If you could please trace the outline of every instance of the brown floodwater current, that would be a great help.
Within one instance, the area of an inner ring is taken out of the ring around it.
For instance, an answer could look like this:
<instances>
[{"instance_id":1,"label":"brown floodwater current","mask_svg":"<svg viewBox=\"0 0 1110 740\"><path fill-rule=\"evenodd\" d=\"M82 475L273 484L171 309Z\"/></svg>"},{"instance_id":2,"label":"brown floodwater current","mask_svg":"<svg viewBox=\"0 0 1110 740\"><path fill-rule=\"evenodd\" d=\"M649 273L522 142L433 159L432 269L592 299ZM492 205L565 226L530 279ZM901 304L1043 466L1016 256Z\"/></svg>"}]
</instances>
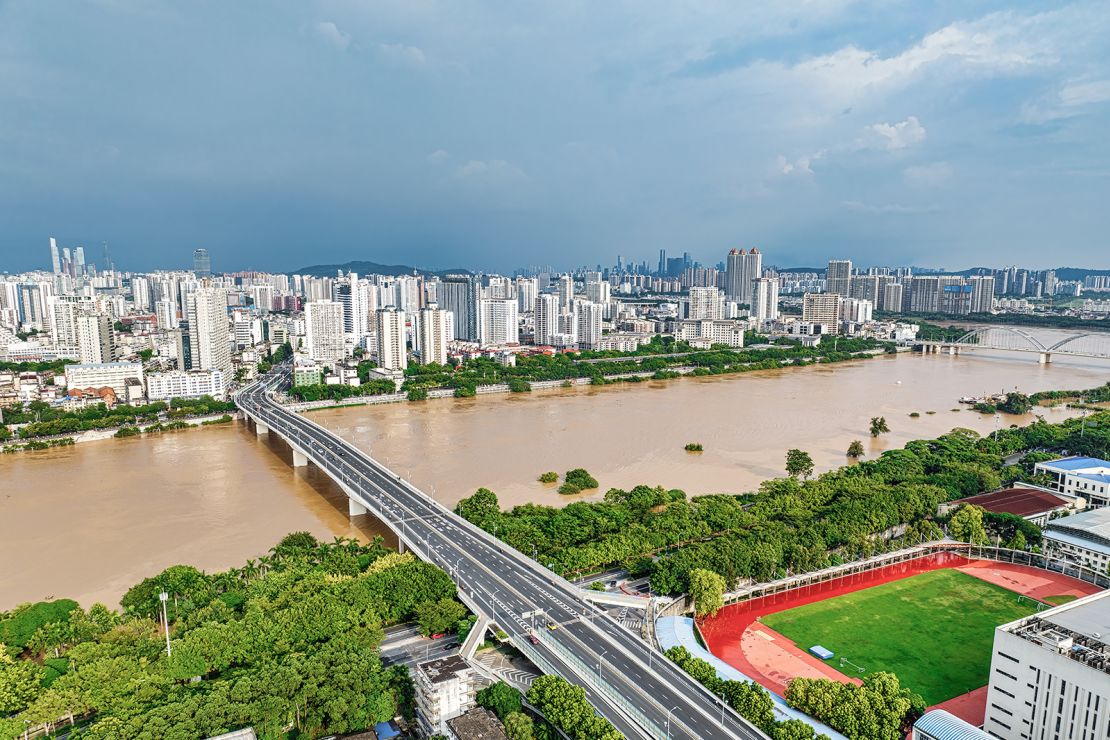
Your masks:
<instances>
[{"instance_id":1,"label":"brown floodwater current","mask_svg":"<svg viewBox=\"0 0 1110 740\"><path fill-rule=\"evenodd\" d=\"M554 505L599 497L605 489L643 483L684 489L691 494L746 491L783 472L785 450L796 446L812 454L819 472L844 464L848 443L859 438L870 457L914 439L933 437L959 425L987 434L1000 424L1027 423L1033 416L995 418L960 409L959 397L1018 388L1027 393L1048 389L1092 387L1110 381L1110 362L1059 357L1042 367L1034 355L979 352L959 356L903 354L834 365L723 376L375 406L361 406L312 412L312 418L353 442L449 506L483 485L496 491L504 507L530 502ZM173 563L188 563L209 571L234 566L265 553L285 532L307 529L322 538L392 536L371 516L348 517L344 494L316 467L293 469L288 446L276 439L258 438L246 424L237 423L142 438L112 439L45 451L0 456L0 610L28 600L69 597L88 605L98 600L114 606L127 587ZM600 482L599 492L567 498L535 480L542 471L586 467ZM892 431L878 439L868 437L869 418L882 415ZM1035 410L1052 422L1073 413L1061 407ZM704 453L685 453L686 442L702 442Z\"/></svg>"}]
</instances>

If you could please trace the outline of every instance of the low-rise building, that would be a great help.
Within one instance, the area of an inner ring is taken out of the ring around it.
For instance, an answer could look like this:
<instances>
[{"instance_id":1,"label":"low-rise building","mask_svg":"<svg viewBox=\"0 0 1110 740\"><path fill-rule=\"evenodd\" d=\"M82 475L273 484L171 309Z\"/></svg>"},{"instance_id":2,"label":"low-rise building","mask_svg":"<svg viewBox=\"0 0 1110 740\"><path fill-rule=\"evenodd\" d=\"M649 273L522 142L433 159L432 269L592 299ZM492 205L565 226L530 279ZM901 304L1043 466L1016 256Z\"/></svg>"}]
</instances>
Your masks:
<instances>
[{"instance_id":1,"label":"low-rise building","mask_svg":"<svg viewBox=\"0 0 1110 740\"><path fill-rule=\"evenodd\" d=\"M1062 739L1091 740L1110 736L1110 592L1103 591L998 627L995 632L984 728L990 736L1007 740Z\"/></svg>"},{"instance_id":2,"label":"low-rise building","mask_svg":"<svg viewBox=\"0 0 1110 740\"><path fill-rule=\"evenodd\" d=\"M447 721L463 714L475 705L476 686L474 670L458 654L419 663L414 669L414 679L418 722L424 737L449 733Z\"/></svg>"},{"instance_id":3,"label":"low-rise building","mask_svg":"<svg viewBox=\"0 0 1110 740\"><path fill-rule=\"evenodd\" d=\"M147 396L150 401L164 401L173 398L198 398L205 395L222 400L225 395L225 374L220 370L204 370L175 371L152 373L147 376Z\"/></svg>"},{"instance_id":4,"label":"low-rise building","mask_svg":"<svg viewBox=\"0 0 1110 740\"><path fill-rule=\"evenodd\" d=\"M1042 534L1045 553L1103 572L1110 566L1110 508L1104 507L1049 521Z\"/></svg>"},{"instance_id":5,"label":"low-rise building","mask_svg":"<svg viewBox=\"0 0 1110 740\"><path fill-rule=\"evenodd\" d=\"M126 398L127 379L135 378L142 382L144 378L142 362L109 362L107 363L70 364L65 366L65 378L67 388L92 388L109 387L113 389L117 398Z\"/></svg>"},{"instance_id":6,"label":"low-rise building","mask_svg":"<svg viewBox=\"0 0 1110 740\"><path fill-rule=\"evenodd\" d=\"M960 718L942 709L934 709L925 713L915 722L911 735L911 740L978 740L982 738L991 738L989 734Z\"/></svg>"},{"instance_id":7,"label":"low-rise building","mask_svg":"<svg viewBox=\"0 0 1110 740\"><path fill-rule=\"evenodd\" d=\"M459 740L509 740L502 723L492 711L483 707L474 707L463 714L448 721L448 726L453 736Z\"/></svg>"},{"instance_id":8,"label":"low-rise building","mask_svg":"<svg viewBox=\"0 0 1110 740\"><path fill-rule=\"evenodd\" d=\"M1039 526L1044 526L1053 515L1063 514L1072 510L1074 503L1049 491L1038 488L1022 486L1015 487L975 495L941 504L938 510L938 516L943 516L954 509L967 504L977 506L988 512L999 514L1003 513L1019 516Z\"/></svg>"},{"instance_id":9,"label":"low-rise building","mask_svg":"<svg viewBox=\"0 0 1110 740\"><path fill-rule=\"evenodd\" d=\"M1035 464L1034 472L1044 474L1050 478L1049 488L1069 496L1084 498L1090 508L1110 506L1110 462L1098 458L1074 456Z\"/></svg>"}]
</instances>

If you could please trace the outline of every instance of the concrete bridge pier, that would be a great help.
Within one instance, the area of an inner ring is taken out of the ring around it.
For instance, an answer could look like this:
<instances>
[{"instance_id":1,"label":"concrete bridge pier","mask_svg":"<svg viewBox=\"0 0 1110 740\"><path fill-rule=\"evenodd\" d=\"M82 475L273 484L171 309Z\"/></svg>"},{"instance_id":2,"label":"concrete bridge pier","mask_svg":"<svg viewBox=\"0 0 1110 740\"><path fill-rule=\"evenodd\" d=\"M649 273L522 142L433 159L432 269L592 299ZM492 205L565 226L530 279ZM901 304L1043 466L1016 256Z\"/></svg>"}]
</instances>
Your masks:
<instances>
[{"instance_id":1,"label":"concrete bridge pier","mask_svg":"<svg viewBox=\"0 0 1110 740\"><path fill-rule=\"evenodd\" d=\"M255 426L256 435L261 436L268 435L270 430L268 426L256 421Z\"/></svg>"},{"instance_id":2,"label":"concrete bridge pier","mask_svg":"<svg viewBox=\"0 0 1110 740\"><path fill-rule=\"evenodd\" d=\"M1051 360L1051 354L1048 352L1040 352L1039 355L1039 364L1050 364Z\"/></svg>"},{"instance_id":3,"label":"concrete bridge pier","mask_svg":"<svg viewBox=\"0 0 1110 740\"><path fill-rule=\"evenodd\" d=\"M293 467L303 467L308 465L309 461L307 455L299 451L294 447L292 451L293 457Z\"/></svg>"},{"instance_id":4,"label":"concrete bridge pier","mask_svg":"<svg viewBox=\"0 0 1110 740\"><path fill-rule=\"evenodd\" d=\"M956 345L950 345L948 354L954 356L959 355L959 347Z\"/></svg>"},{"instance_id":5,"label":"concrete bridge pier","mask_svg":"<svg viewBox=\"0 0 1110 740\"><path fill-rule=\"evenodd\" d=\"M348 497L348 506L349 516L354 516L368 513L368 509L362 504L352 497Z\"/></svg>"}]
</instances>

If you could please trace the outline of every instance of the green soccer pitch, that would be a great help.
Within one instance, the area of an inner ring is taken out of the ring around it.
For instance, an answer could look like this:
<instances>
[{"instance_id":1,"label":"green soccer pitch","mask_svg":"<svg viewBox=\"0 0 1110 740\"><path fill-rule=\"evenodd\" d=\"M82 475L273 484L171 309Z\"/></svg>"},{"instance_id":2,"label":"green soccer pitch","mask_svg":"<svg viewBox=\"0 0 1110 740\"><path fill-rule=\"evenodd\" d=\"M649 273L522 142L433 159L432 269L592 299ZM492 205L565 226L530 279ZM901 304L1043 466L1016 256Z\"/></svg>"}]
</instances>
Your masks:
<instances>
[{"instance_id":1,"label":"green soccer pitch","mask_svg":"<svg viewBox=\"0 0 1110 740\"><path fill-rule=\"evenodd\" d=\"M760 621L796 643L802 651L818 644L836 653L828 662L846 675L861 678L869 673L885 671L897 674L902 685L921 695L928 706L936 704L987 684L995 627L1037 611L1036 601L955 570L944 568L764 616Z\"/></svg>"}]
</instances>

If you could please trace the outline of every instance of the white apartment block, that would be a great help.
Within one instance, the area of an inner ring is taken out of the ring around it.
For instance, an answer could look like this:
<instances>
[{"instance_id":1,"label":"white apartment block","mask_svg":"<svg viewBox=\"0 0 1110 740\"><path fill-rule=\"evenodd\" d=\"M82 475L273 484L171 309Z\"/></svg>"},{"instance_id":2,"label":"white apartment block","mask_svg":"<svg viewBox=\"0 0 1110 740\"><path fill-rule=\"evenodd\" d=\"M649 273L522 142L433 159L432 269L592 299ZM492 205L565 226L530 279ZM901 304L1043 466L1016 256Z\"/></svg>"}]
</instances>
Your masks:
<instances>
[{"instance_id":1,"label":"white apartment block","mask_svg":"<svg viewBox=\"0 0 1110 740\"><path fill-rule=\"evenodd\" d=\"M118 398L124 398L128 379L137 379L141 384L144 377L142 364L137 362L107 362L109 363L77 364L70 364L65 366L65 376L67 389L80 389L110 387L114 390Z\"/></svg>"},{"instance_id":2,"label":"white apartment block","mask_svg":"<svg viewBox=\"0 0 1110 740\"><path fill-rule=\"evenodd\" d=\"M861 323L870 322L873 317L873 302L867 299L845 298L841 301L840 312L840 316L841 320L853 323Z\"/></svg>"},{"instance_id":3,"label":"white apartment block","mask_svg":"<svg viewBox=\"0 0 1110 740\"><path fill-rule=\"evenodd\" d=\"M744 347L744 335L748 324L742 321L720 320L685 320L678 323L675 332L676 339L685 340L696 346L708 347L715 344L724 345L734 348Z\"/></svg>"},{"instance_id":4,"label":"white apartment block","mask_svg":"<svg viewBox=\"0 0 1110 740\"><path fill-rule=\"evenodd\" d=\"M823 294L815 293L805 293L803 299L803 316L801 320L805 323L825 325L831 333L838 333L840 321L840 307L842 299L840 294L833 292Z\"/></svg>"},{"instance_id":5,"label":"white apartment block","mask_svg":"<svg viewBox=\"0 0 1110 740\"><path fill-rule=\"evenodd\" d=\"M461 715L475 705L476 686L474 670L458 654L418 664L413 672L415 688L417 716L422 736L427 737L438 735L453 736L447 726L447 721Z\"/></svg>"},{"instance_id":6,"label":"white apartment block","mask_svg":"<svg viewBox=\"0 0 1110 740\"><path fill-rule=\"evenodd\" d=\"M518 277L515 282L515 293L518 304L518 313L528 313L534 310L536 299L539 294L538 283L538 279Z\"/></svg>"},{"instance_id":7,"label":"white apartment block","mask_svg":"<svg viewBox=\"0 0 1110 740\"><path fill-rule=\"evenodd\" d=\"M757 278L752 281L749 315L759 323L767 321L776 321L779 317L779 281L775 278Z\"/></svg>"},{"instance_id":8,"label":"white apartment block","mask_svg":"<svg viewBox=\"0 0 1110 740\"><path fill-rule=\"evenodd\" d=\"M192 370L188 371L173 371L147 374L147 396L150 401L166 401L173 398L197 398L207 395L221 400L225 397L226 377L221 370Z\"/></svg>"},{"instance_id":9,"label":"white apartment block","mask_svg":"<svg viewBox=\"0 0 1110 740\"><path fill-rule=\"evenodd\" d=\"M602 304L607 304L611 299L611 284L606 281L596 280L598 281L587 281L585 288L587 300L593 303Z\"/></svg>"},{"instance_id":10,"label":"white apartment block","mask_svg":"<svg viewBox=\"0 0 1110 740\"><path fill-rule=\"evenodd\" d=\"M155 303L155 312L158 329L167 330L177 329L178 325L176 305L172 300L160 300Z\"/></svg>"},{"instance_id":11,"label":"white apartment block","mask_svg":"<svg viewBox=\"0 0 1110 740\"><path fill-rule=\"evenodd\" d=\"M407 347L405 327L405 313L392 308L386 308L377 310L377 362L379 367L388 370L404 370L407 366Z\"/></svg>"},{"instance_id":12,"label":"white apartment block","mask_svg":"<svg viewBox=\"0 0 1110 740\"><path fill-rule=\"evenodd\" d=\"M114 359L113 352L113 324L111 318L105 314L80 314L76 318L78 356L81 362L87 364L110 363Z\"/></svg>"},{"instance_id":13,"label":"white apartment block","mask_svg":"<svg viewBox=\"0 0 1110 740\"><path fill-rule=\"evenodd\" d=\"M714 320L721 319L723 315L723 302L720 290L715 287L690 287L687 305L687 314L685 318L692 320Z\"/></svg>"},{"instance_id":14,"label":"white apartment block","mask_svg":"<svg viewBox=\"0 0 1110 740\"><path fill-rule=\"evenodd\" d=\"M493 346L519 343L519 333L517 305L516 299L483 299L479 301L478 330L478 341L481 346Z\"/></svg>"},{"instance_id":15,"label":"white apartment block","mask_svg":"<svg viewBox=\"0 0 1110 740\"><path fill-rule=\"evenodd\" d=\"M559 296L551 294L542 294L536 297L534 312L534 344L539 345L555 345L555 335L560 334L559 317Z\"/></svg>"},{"instance_id":16,"label":"white apartment block","mask_svg":"<svg viewBox=\"0 0 1110 740\"><path fill-rule=\"evenodd\" d=\"M590 350L597 349L602 337L602 321L603 307L600 303L579 301L576 308L576 339L580 348Z\"/></svg>"},{"instance_id":17,"label":"white apartment block","mask_svg":"<svg viewBox=\"0 0 1110 740\"><path fill-rule=\"evenodd\" d=\"M440 309L433 303L418 313L415 335L415 348L420 354L421 364L437 363L441 365L446 365L448 360L447 351L447 344L453 340L454 319L451 312Z\"/></svg>"},{"instance_id":18,"label":"white apartment block","mask_svg":"<svg viewBox=\"0 0 1110 740\"><path fill-rule=\"evenodd\" d=\"M186 312L189 323L189 339L191 358L191 369L217 369L229 374L232 370L229 322L227 312L227 297L224 290L215 288L202 287L197 288L186 295Z\"/></svg>"},{"instance_id":19,"label":"white apartment block","mask_svg":"<svg viewBox=\"0 0 1110 740\"><path fill-rule=\"evenodd\" d=\"M1103 591L998 627L995 632L984 729L990 736L1007 740L1106 740L1110 732L1110 591Z\"/></svg>"},{"instance_id":20,"label":"white apartment block","mask_svg":"<svg viewBox=\"0 0 1110 740\"><path fill-rule=\"evenodd\" d=\"M326 300L307 303L305 307L306 325L306 343L309 356L314 360L327 363L341 361L346 355L345 332L345 307L342 302Z\"/></svg>"}]
</instances>

